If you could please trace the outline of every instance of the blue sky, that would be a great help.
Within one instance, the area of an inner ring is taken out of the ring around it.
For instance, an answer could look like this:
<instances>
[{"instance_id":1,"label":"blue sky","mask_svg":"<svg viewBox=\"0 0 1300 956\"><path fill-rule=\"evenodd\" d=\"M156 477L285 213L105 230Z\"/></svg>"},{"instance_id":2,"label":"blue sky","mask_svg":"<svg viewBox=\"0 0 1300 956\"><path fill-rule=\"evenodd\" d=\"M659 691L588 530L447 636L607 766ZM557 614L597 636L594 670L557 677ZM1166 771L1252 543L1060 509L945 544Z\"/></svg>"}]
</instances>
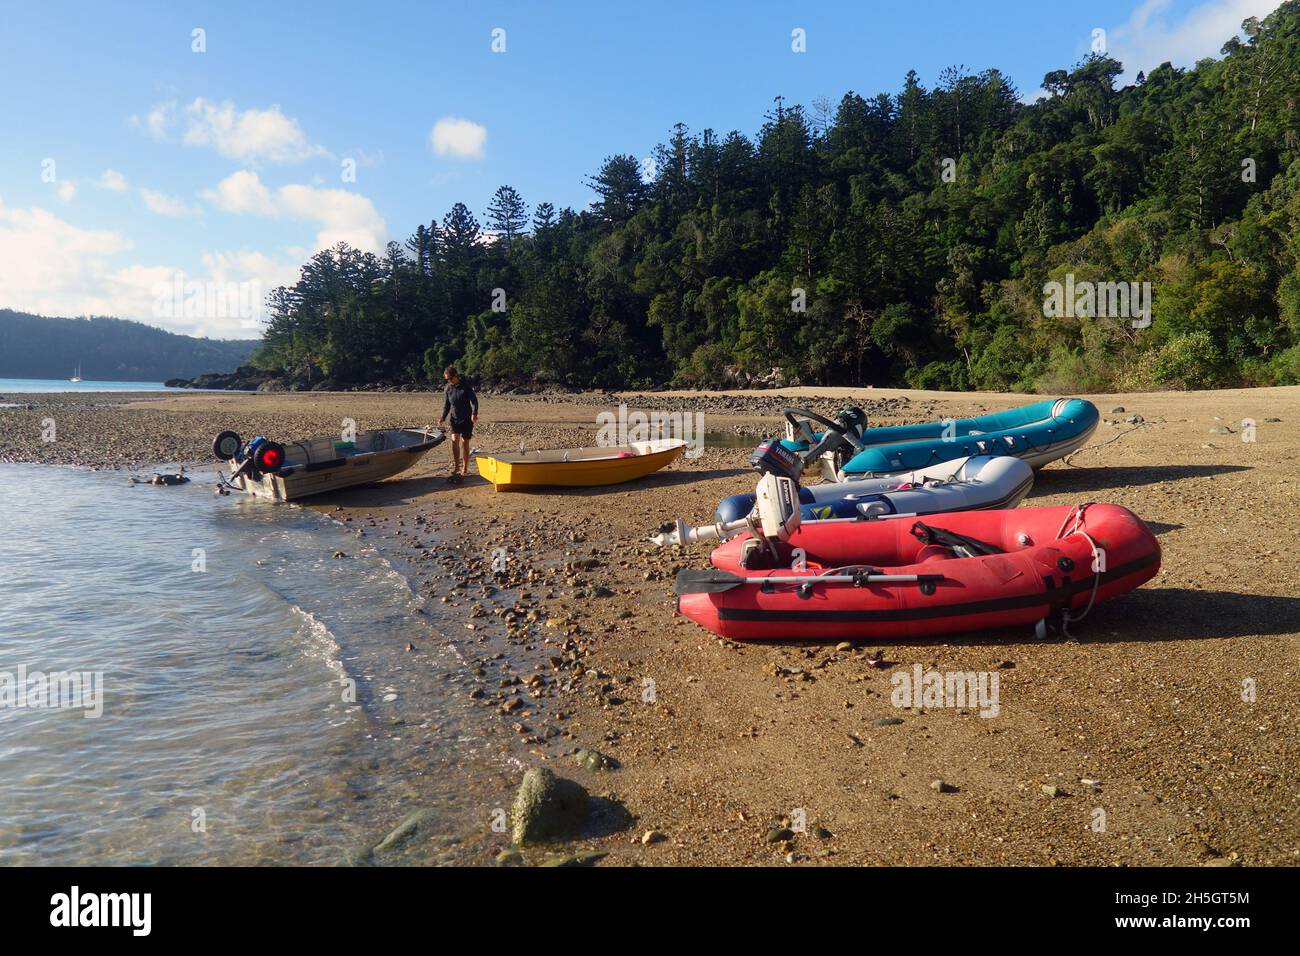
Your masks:
<instances>
[{"instance_id":1,"label":"blue sky","mask_svg":"<svg viewBox=\"0 0 1300 956\"><path fill-rule=\"evenodd\" d=\"M529 201L584 207L592 197L582 181L612 152L647 155L675 123L754 134L777 93L791 102L898 90L909 68L931 86L946 65L1001 69L1030 97L1048 70L1069 66L1088 53L1095 28L1105 29L1108 50L1134 70L1170 59L1182 66L1214 54L1245 16L1267 14L1277 0L1029 2L623 3L163 3L1 3L0 21L0 305L52 314L116 314L184 332L248 338L256 326L225 308L185 310L162 293L183 282L240 282L262 292L294 278L298 265L316 249L342 238L376 250L463 201L481 218L495 187L509 182ZM805 30L806 53L793 52L791 31ZM495 29L504 30L505 52L492 52ZM202 29L205 52L193 52L195 28ZM348 160L355 162L355 181L343 176Z\"/></svg>"}]
</instances>

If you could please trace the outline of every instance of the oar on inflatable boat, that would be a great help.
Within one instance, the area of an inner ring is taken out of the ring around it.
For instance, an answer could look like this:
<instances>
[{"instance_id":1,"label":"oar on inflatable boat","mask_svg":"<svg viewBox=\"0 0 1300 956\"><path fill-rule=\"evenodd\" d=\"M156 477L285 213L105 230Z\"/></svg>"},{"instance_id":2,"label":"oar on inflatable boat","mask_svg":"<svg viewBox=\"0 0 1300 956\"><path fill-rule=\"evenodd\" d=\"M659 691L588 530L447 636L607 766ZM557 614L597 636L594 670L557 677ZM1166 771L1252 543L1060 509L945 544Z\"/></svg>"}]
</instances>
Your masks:
<instances>
[{"instance_id":1,"label":"oar on inflatable boat","mask_svg":"<svg viewBox=\"0 0 1300 956\"><path fill-rule=\"evenodd\" d=\"M718 570L685 569L677 573L674 590L676 595L722 593L743 585L797 584L804 588L817 583L848 583L858 587L873 584L909 584L930 585L940 583L947 579L941 574L887 574L864 570L851 573L831 573L819 575L801 575L741 576Z\"/></svg>"}]
</instances>

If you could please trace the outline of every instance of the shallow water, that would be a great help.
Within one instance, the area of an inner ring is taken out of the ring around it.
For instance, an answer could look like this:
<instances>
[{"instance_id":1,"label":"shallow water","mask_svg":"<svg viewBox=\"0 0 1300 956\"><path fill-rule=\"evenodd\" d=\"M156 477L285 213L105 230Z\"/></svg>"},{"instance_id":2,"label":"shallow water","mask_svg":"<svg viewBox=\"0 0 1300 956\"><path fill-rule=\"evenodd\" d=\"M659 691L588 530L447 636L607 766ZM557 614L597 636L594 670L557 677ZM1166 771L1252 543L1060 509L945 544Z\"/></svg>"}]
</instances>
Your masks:
<instances>
[{"instance_id":1,"label":"shallow water","mask_svg":"<svg viewBox=\"0 0 1300 956\"><path fill-rule=\"evenodd\" d=\"M67 380L19 379L0 378L0 394L21 393L87 392L154 391L169 391L173 392L190 391L187 389L168 389L162 383L142 382L113 382L84 380L76 383Z\"/></svg>"},{"instance_id":2,"label":"shallow water","mask_svg":"<svg viewBox=\"0 0 1300 956\"><path fill-rule=\"evenodd\" d=\"M390 564L347 529L308 510L236 497L215 498L207 482L175 487L129 486L124 475L39 466L0 465L0 863L340 863L417 806L444 806L450 831L473 825L475 768L486 761L461 693L451 693L460 672L458 652L440 636L442 626ZM50 671L86 672L90 689L102 680L102 716L94 694L61 701L81 706L18 706ZM417 658L404 650L410 641L425 651Z\"/></svg>"},{"instance_id":3,"label":"shallow water","mask_svg":"<svg viewBox=\"0 0 1300 956\"><path fill-rule=\"evenodd\" d=\"M703 441L705 448L726 450L735 449L753 449L762 439L758 437L737 434L733 432L723 431L708 431L704 433ZM774 435L780 437L780 429L774 429Z\"/></svg>"}]
</instances>

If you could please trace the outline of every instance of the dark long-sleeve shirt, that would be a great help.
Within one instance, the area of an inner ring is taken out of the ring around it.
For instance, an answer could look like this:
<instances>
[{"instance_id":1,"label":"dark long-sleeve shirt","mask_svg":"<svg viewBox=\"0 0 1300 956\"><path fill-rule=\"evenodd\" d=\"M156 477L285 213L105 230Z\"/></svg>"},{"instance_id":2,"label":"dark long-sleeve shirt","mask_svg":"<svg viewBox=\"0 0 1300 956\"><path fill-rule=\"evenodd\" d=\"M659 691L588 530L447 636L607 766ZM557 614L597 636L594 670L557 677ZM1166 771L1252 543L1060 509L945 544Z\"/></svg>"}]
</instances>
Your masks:
<instances>
[{"instance_id":1,"label":"dark long-sleeve shirt","mask_svg":"<svg viewBox=\"0 0 1300 956\"><path fill-rule=\"evenodd\" d=\"M449 414L451 423L467 423L478 414L478 401L474 390L463 379L456 384L448 383L445 388L444 397L444 405L441 418L447 419Z\"/></svg>"}]
</instances>

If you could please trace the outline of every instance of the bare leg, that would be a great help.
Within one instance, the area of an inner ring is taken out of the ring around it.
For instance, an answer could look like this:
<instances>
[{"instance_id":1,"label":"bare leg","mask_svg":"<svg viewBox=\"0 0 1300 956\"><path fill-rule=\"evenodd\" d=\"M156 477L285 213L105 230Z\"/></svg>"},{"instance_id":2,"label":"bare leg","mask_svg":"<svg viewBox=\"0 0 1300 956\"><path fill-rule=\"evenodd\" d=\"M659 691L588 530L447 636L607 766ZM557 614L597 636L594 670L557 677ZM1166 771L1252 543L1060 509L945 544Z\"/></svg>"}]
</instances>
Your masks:
<instances>
[{"instance_id":1,"label":"bare leg","mask_svg":"<svg viewBox=\"0 0 1300 956\"><path fill-rule=\"evenodd\" d=\"M468 476L469 439L466 438L460 438L461 450L462 474Z\"/></svg>"},{"instance_id":2,"label":"bare leg","mask_svg":"<svg viewBox=\"0 0 1300 956\"><path fill-rule=\"evenodd\" d=\"M460 473L461 438L453 434L452 439L453 467L453 475Z\"/></svg>"}]
</instances>

